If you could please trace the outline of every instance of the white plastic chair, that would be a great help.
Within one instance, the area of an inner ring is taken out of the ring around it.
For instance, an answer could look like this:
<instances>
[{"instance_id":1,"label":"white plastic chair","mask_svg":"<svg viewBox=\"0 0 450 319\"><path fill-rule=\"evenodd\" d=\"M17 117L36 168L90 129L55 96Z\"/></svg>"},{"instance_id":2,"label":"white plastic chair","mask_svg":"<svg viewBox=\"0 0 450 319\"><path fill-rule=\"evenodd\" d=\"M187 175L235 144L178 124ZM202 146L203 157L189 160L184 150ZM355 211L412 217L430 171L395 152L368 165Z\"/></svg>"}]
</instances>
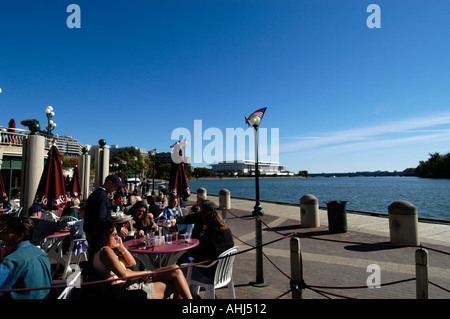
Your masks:
<instances>
[{"instance_id":1,"label":"white plastic chair","mask_svg":"<svg viewBox=\"0 0 450 319\"><path fill-rule=\"evenodd\" d=\"M193 266L188 268L187 277L187 281L189 285L197 285L196 292L198 295L200 288L200 286L205 288L206 294L207 299L215 299L215 290L225 286L229 286L228 287L231 299L235 299L234 280L233 282L232 273L233 265L235 257L235 254L238 250L238 246L229 249L219 255L217 259L210 264L206 265L199 265ZM217 263L213 284L206 283L192 279L192 270L194 267L201 268L207 268L211 267Z\"/></svg>"},{"instance_id":2,"label":"white plastic chair","mask_svg":"<svg viewBox=\"0 0 450 319\"><path fill-rule=\"evenodd\" d=\"M81 272L81 270L80 270L69 279L71 280L67 282L67 286L63 291L58 297L57 299L70 299L71 296L73 292L73 290L74 288L75 290L77 281L80 280Z\"/></svg>"},{"instance_id":3,"label":"white plastic chair","mask_svg":"<svg viewBox=\"0 0 450 319\"><path fill-rule=\"evenodd\" d=\"M65 222L73 221L77 221L79 220L75 217L71 216L62 216L60 219L60 221Z\"/></svg>"},{"instance_id":4,"label":"white plastic chair","mask_svg":"<svg viewBox=\"0 0 450 319\"><path fill-rule=\"evenodd\" d=\"M20 208L16 208L18 209L14 211L14 216L16 217L20 217L22 209L22 207L18 207Z\"/></svg>"},{"instance_id":5,"label":"white plastic chair","mask_svg":"<svg viewBox=\"0 0 450 319\"><path fill-rule=\"evenodd\" d=\"M72 271L71 262L72 256L77 244L84 243L88 244L85 238L79 238L77 239L72 239L68 253L63 274L63 278L67 278L65 277ZM86 250L80 253L77 258L76 263L79 266L81 259L83 255L86 262L88 260L87 253L87 248Z\"/></svg>"}]
</instances>

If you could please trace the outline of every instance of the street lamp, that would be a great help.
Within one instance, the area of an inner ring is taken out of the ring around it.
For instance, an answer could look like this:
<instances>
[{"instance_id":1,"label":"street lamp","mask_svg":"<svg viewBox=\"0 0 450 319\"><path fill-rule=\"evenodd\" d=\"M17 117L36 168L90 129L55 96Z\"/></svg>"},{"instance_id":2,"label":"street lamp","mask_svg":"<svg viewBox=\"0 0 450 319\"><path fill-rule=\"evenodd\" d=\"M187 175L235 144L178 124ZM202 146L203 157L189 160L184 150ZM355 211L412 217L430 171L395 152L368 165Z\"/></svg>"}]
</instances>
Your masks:
<instances>
[{"instance_id":1,"label":"street lamp","mask_svg":"<svg viewBox=\"0 0 450 319\"><path fill-rule=\"evenodd\" d=\"M48 124L46 124L47 134L48 137L53 134L51 132L55 129L56 125L52 120L55 114L53 111L53 107L51 106L47 106L47 107L45 110L46 115L48 120Z\"/></svg>"},{"instance_id":2,"label":"street lamp","mask_svg":"<svg viewBox=\"0 0 450 319\"><path fill-rule=\"evenodd\" d=\"M154 185L155 183L155 175L154 171L155 167L156 151L156 147L155 149L149 151L151 158L152 156L152 195L155 195Z\"/></svg>"},{"instance_id":3,"label":"street lamp","mask_svg":"<svg viewBox=\"0 0 450 319\"><path fill-rule=\"evenodd\" d=\"M258 157L258 144L257 131L261 121L260 117L256 115L252 115L250 119L250 124L254 127L255 135L255 176L256 198L256 203L254 207L254 209L252 213L253 216L262 216L265 214L264 213L260 204L259 189L259 178Z\"/></svg>"},{"instance_id":4,"label":"street lamp","mask_svg":"<svg viewBox=\"0 0 450 319\"><path fill-rule=\"evenodd\" d=\"M252 215L256 217L255 220L255 230L256 236L255 240L256 244L256 279L254 282L250 282L251 285L255 287L265 287L270 284L264 280L263 269L263 263L262 240L262 226L261 219L258 217L265 215L260 204L259 191L259 179L258 156L258 144L257 131L261 121L261 116L256 114L252 114L250 118L250 124L254 127L255 137L255 175L256 197L256 203L253 210Z\"/></svg>"}]
</instances>

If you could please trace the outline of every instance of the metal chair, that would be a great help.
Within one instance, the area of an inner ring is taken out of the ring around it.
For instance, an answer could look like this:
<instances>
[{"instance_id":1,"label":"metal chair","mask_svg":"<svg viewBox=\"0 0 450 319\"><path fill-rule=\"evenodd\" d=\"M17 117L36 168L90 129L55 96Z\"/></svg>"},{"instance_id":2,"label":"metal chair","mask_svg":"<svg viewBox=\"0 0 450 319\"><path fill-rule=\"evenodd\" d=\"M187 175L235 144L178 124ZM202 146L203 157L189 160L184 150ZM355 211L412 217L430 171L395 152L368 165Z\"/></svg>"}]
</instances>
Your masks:
<instances>
[{"instance_id":1,"label":"metal chair","mask_svg":"<svg viewBox=\"0 0 450 319\"><path fill-rule=\"evenodd\" d=\"M233 282L232 273L233 265L235 257L235 254L238 250L238 246L234 247L229 249L219 255L217 259L210 264L206 265L198 265L190 267L189 266L186 278L189 285L196 285L196 293L198 294L200 287L204 287L206 291L206 295L207 299L215 299L215 290L225 286L228 286L229 291L231 299L235 299L234 280ZM192 272L194 267L201 268L207 268L211 267L217 264L213 283L211 284L192 279Z\"/></svg>"}]
</instances>

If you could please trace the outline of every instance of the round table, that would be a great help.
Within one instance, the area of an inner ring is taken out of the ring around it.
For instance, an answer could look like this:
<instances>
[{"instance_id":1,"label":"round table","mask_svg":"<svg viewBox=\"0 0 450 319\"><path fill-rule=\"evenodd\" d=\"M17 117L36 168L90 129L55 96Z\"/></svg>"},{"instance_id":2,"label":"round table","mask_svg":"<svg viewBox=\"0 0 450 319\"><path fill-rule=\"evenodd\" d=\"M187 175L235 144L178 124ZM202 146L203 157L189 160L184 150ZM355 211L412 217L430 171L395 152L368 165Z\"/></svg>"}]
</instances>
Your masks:
<instances>
[{"instance_id":1,"label":"round table","mask_svg":"<svg viewBox=\"0 0 450 319\"><path fill-rule=\"evenodd\" d=\"M160 247L152 246L145 246L141 236L140 238L129 240L123 243L125 247L133 254L135 258L142 262L146 270L154 270L161 267L173 264L175 264L179 257L186 251L198 245L200 240L196 239L191 239L189 243L185 243L184 239L177 240L170 243L163 243ZM156 257L158 258L151 258Z\"/></svg>"}]
</instances>

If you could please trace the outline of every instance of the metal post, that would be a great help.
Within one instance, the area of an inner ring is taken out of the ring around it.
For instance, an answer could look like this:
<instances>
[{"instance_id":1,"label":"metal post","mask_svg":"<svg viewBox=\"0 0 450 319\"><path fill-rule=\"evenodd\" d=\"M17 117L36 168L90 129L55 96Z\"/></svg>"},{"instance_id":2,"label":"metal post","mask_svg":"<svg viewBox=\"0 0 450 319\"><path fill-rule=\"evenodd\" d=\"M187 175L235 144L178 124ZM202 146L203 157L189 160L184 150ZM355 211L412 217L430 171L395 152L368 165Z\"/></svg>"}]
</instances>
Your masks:
<instances>
[{"instance_id":1,"label":"metal post","mask_svg":"<svg viewBox=\"0 0 450 319\"><path fill-rule=\"evenodd\" d=\"M262 216L265 214L264 213L260 204L259 187L259 178L258 157L258 144L257 131L257 127L255 124L254 128L255 130L255 178L256 198L256 203L254 207L254 211L252 213L253 216Z\"/></svg>"},{"instance_id":2,"label":"metal post","mask_svg":"<svg viewBox=\"0 0 450 319\"><path fill-rule=\"evenodd\" d=\"M263 264L262 241L262 225L261 221L259 217L255 217L255 224L256 236L255 240L256 244L256 279L254 282L250 282L251 285L255 287L265 287L269 285L269 282L264 280Z\"/></svg>"},{"instance_id":3,"label":"metal post","mask_svg":"<svg viewBox=\"0 0 450 319\"><path fill-rule=\"evenodd\" d=\"M255 133L255 175L256 197L256 203L254 207L254 211L252 213L253 216L256 216L255 221L256 247L256 281L249 283L253 286L258 287L265 287L270 284L264 280L263 267L262 239L262 228L261 221L259 216L263 216L264 213L260 204L259 191L259 181L258 158L258 148L257 129L257 125L254 125Z\"/></svg>"},{"instance_id":4,"label":"metal post","mask_svg":"<svg viewBox=\"0 0 450 319\"><path fill-rule=\"evenodd\" d=\"M303 281L303 274L302 261L300 245L300 239L297 237L292 237L290 240L290 248L291 270L291 279L292 299L302 299L302 291L301 284Z\"/></svg>"},{"instance_id":5,"label":"metal post","mask_svg":"<svg viewBox=\"0 0 450 319\"><path fill-rule=\"evenodd\" d=\"M428 250L420 248L416 250L415 254L416 268L416 299L429 299L428 292Z\"/></svg>"},{"instance_id":6,"label":"metal post","mask_svg":"<svg viewBox=\"0 0 450 319\"><path fill-rule=\"evenodd\" d=\"M155 181L155 171L154 173L155 165L155 159L156 155L155 153L152 157L152 193L150 194L155 195L154 185Z\"/></svg>"}]
</instances>

